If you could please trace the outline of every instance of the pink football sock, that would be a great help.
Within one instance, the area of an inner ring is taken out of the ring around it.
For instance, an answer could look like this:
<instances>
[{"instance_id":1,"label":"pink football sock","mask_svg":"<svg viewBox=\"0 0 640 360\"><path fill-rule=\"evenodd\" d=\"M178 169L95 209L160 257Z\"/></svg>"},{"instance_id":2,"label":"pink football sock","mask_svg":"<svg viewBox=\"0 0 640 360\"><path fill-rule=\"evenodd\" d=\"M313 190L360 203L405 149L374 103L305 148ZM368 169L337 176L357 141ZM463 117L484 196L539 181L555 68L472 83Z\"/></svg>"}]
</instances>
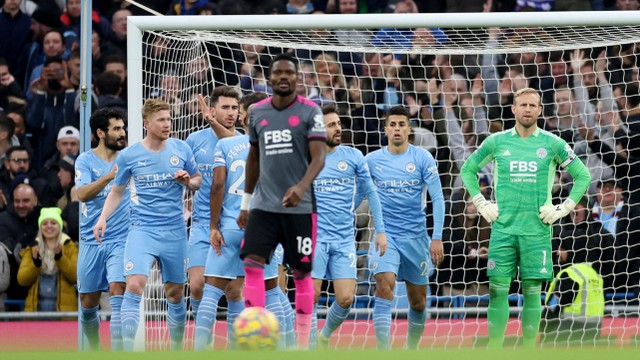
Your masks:
<instances>
[{"instance_id":1,"label":"pink football sock","mask_svg":"<svg viewBox=\"0 0 640 360\"><path fill-rule=\"evenodd\" d=\"M264 264L252 259L246 258L244 260L245 279L244 288L245 306L246 308L253 307L265 307L266 299L266 293L264 279Z\"/></svg>"}]
</instances>

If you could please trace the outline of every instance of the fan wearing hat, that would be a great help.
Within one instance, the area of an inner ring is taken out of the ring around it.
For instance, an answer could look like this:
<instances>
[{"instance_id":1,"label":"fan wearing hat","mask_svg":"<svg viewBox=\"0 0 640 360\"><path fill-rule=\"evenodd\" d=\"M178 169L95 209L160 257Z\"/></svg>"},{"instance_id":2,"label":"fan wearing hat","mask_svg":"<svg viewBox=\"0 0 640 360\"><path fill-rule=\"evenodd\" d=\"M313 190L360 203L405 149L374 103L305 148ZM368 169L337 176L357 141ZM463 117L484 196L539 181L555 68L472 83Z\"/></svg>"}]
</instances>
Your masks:
<instances>
[{"instance_id":1,"label":"fan wearing hat","mask_svg":"<svg viewBox=\"0 0 640 360\"><path fill-rule=\"evenodd\" d=\"M56 205L57 200L65 195L65 190L62 185L58 175L62 159L68 156L71 159L75 160L78 155L80 146L80 133L74 126L63 126L57 133L57 140L55 143L56 151L52 157L45 162L42 168L41 175L46 181L48 185L49 197L56 200L52 203L43 203L43 205ZM70 163L72 167L74 163Z\"/></svg>"},{"instance_id":2,"label":"fan wearing hat","mask_svg":"<svg viewBox=\"0 0 640 360\"><path fill-rule=\"evenodd\" d=\"M78 247L63 230L63 223L60 209L55 207L42 208L38 221L39 230L34 243L22 250L20 254L22 259L18 272L17 280L20 285L29 288L28 294L25 303L24 311L77 311L78 307L75 287L78 251Z\"/></svg>"}]
</instances>

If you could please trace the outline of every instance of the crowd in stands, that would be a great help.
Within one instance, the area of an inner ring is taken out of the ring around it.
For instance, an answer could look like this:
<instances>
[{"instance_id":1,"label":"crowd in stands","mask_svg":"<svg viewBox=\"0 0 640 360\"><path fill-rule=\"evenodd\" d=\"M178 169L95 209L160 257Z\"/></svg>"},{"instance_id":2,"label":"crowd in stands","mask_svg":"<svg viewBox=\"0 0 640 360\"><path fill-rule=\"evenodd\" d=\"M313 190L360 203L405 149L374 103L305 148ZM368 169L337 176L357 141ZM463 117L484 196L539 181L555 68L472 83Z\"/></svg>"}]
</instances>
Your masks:
<instances>
[{"instance_id":1,"label":"crowd in stands","mask_svg":"<svg viewBox=\"0 0 640 360\"><path fill-rule=\"evenodd\" d=\"M445 252L448 256L433 280L445 286L433 289L439 294L485 295L489 289L485 273L489 243L489 226L476 212L457 175L465 158L490 134L513 127L512 93L527 86L540 90L545 108L538 126L567 140L591 171L594 181L587 197L566 220L555 227L554 245L558 267L577 262L590 262L604 276L606 289L639 294L640 252L639 168L640 148L640 47L634 43L615 47L569 51L470 56L446 55L405 55L291 50L301 61L298 92L319 103L336 102L342 118L344 140L366 153L387 144L382 129L385 111L398 103L409 107L414 127L414 143L430 150L438 160L450 214L445 227ZM0 0L0 170L0 260L5 252L12 272L6 290L0 280L0 310L4 299L26 300L24 311L75 311L78 303L72 299L78 238L78 200L74 193L74 163L80 149L80 22L81 0ZM228 0L136 0L149 9L165 15L326 14L384 13L639 10L638 0ZM92 24L93 108L118 107L127 110L126 17L150 13L123 0L93 0ZM243 45L236 48L215 48L220 57L191 61L190 73L212 83L238 86L245 93L256 91L270 92L266 67L274 50L258 45ZM450 40L441 29L413 29L381 29L373 35L360 30L342 30L322 35L341 45L375 45L409 48L440 46ZM144 95L171 101L172 97L193 98L212 89L199 88L184 94L176 74L167 73L149 81L158 86ZM498 30L489 30L485 35L488 48L514 39ZM572 180L559 172L554 194L567 194ZM491 192L491 175L489 170L480 180L488 198ZM193 107L174 111L197 113ZM208 72L208 66L225 71ZM10 304L6 310L21 309Z\"/></svg>"}]
</instances>

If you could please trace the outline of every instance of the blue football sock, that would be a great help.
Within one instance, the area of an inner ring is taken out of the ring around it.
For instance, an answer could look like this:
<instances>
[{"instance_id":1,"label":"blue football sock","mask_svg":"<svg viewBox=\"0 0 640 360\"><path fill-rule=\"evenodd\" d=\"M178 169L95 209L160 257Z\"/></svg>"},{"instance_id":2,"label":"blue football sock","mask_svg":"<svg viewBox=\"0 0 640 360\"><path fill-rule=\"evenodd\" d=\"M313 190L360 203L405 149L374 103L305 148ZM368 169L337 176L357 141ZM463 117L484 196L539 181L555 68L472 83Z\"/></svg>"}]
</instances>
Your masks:
<instances>
[{"instance_id":1,"label":"blue football sock","mask_svg":"<svg viewBox=\"0 0 640 360\"><path fill-rule=\"evenodd\" d=\"M327 317L326 321L321 331L323 336L327 338L330 338L334 331L345 321L348 316L351 307L343 308L335 301L330 308Z\"/></svg>"},{"instance_id":2,"label":"blue football sock","mask_svg":"<svg viewBox=\"0 0 640 360\"><path fill-rule=\"evenodd\" d=\"M112 311L110 321L111 347L111 352L118 351L122 351L122 335L121 312L122 304L124 297L123 295L115 295L109 297L109 301L111 306Z\"/></svg>"},{"instance_id":3,"label":"blue football sock","mask_svg":"<svg viewBox=\"0 0 640 360\"><path fill-rule=\"evenodd\" d=\"M245 306L243 299L240 301L228 301L228 310L227 314L228 330L228 334L227 338L230 349L235 349L235 337L233 329L233 324L238 315L244 310Z\"/></svg>"},{"instance_id":4,"label":"blue football sock","mask_svg":"<svg viewBox=\"0 0 640 360\"><path fill-rule=\"evenodd\" d=\"M296 346L295 327L295 313L292 306L290 301L287 295L280 289L279 295L283 308L285 319L285 342L287 347Z\"/></svg>"},{"instance_id":5,"label":"blue football sock","mask_svg":"<svg viewBox=\"0 0 640 360\"><path fill-rule=\"evenodd\" d=\"M378 350L389 350L390 346L391 316L391 300L375 297L374 300L375 301L373 314L374 326L376 334L377 346Z\"/></svg>"},{"instance_id":6,"label":"blue football sock","mask_svg":"<svg viewBox=\"0 0 640 360\"><path fill-rule=\"evenodd\" d=\"M212 330L216 319L218 306L219 301L224 294L223 290L209 284L205 284L203 298L200 304L195 323L195 330L194 351L204 351L212 341Z\"/></svg>"},{"instance_id":7,"label":"blue football sock","mask_svg":"<svg viewBox=\"0 0 640 360\"><path fill-rule=\"evenodd\" d=\"M277 286L273 288L266 291L266 301L265 308L273 313L277 319L279 324L280 334L278 345L278 349L284 349L285 343L284 335L282 336L285 325L285 320L284 313L280 299L279 294L280 290Z\"/></svg>"},{"instance_id":8,"label":"blue football sock","mask_svg":"<svg viewBox=\"0 0 640 360\"><path fill-rule=\"evenodd\" d=\"M186 319L186 302L183 300L175 302L167 301L168 308L167 317L167 321L171 342L171 351L181 351L183 347L183 342Z\"/></svg>"},{"instance_id":9,"label":"blue football sock","mask_svg":"<svg viewBox=\"0 0 640 360\"><path fill-rule=\"evenodd\" d=\"M317 329L318 327L317 304L314 304L312 316L312 320L310 336L309 341L309 349L316 349L317 345Z\"/></svg>"},{"instance_id":10,"label":"blue football sock","mask_svg":"<svg viewBox=\"0 0 640 360\"><path fill-rule=\"evenodd\" d=\"M88 340L89 346L89 350L95 351L99 350L100 346L99 331L100 321L98 315L99 305L92 308L87 308L80 306L80 320L84 334Z\"/></svg>"},{"instance_id":11,"label":"blue football sock","mask_svg":"<svg viewBox=\"0 0 640 360\"><path fill-rule=\"evenodd\" d=\"M123 341L123 350L130 352L134 350L134 342L139 323L140 313L140 304L142 297L139 295L126 291L123 300L121 310L122 337Z\"/></svg>"},{"instance_id":12,"label":"blue football sock","mask_svg":"<svg viewBox=\"0 0 640 360\"><path fill-rule=\"evenodd\" d=\"M410 307L408 317L408 324L407 347L408 349L413 350L418 348L425 326L427 311L426 313L426 309L421 312L419 312L411 308Z\"/></svg>"},{"instance_id":13,"label":"blue football sock","mask_svg":"<svg viewBox=\"0 0 640 360\"><path fill-rule=\"evenodd\" d=\"M202 299L197 299L191 298L190 301L192 312L193 317L194 319L197 318L197 315Z\"/></svg>"}]
</instances>

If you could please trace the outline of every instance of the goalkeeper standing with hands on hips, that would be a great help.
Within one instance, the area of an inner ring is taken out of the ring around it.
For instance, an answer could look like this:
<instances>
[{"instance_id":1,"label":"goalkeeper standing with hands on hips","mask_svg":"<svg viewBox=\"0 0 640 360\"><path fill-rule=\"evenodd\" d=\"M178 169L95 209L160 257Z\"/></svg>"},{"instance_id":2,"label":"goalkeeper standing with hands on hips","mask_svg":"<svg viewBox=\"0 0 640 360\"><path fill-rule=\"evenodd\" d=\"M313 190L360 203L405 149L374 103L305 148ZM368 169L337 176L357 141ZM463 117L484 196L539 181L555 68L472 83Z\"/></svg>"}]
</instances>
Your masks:
<instances>
[{"instance_id":1,"label":"goalkeeper standing with hands on hips","mask_svg":"<svg viewBox=\"0 0 640 360\"><path fill-rule=\"evenodd\" d=\"M504 334L509 316L508 296L510 285L519 266L524 302L522 316L523 346L535 347L541 315L541 281L553 279L551 237L553 223L570 213L582 197L590 183L591 177L586 167L575 155L572 149L564 140L537 127L537 120L542 111L541 98L534 89L526 88L515 92L512 110L517 121L514 128L491 135L482 144L465 162L461 170L462 179L480 215L492 224L487 273L490 280L490 299L488 313L489 348L495 349L503 346ZM557 166L566 169L575 181L568 198L558 205L553 205L551 191ZM478 171L491 161L495 161L494 172L494 191L496 203L487 200L480 191L477 176Z\"/></svg>"}]
</instances>

